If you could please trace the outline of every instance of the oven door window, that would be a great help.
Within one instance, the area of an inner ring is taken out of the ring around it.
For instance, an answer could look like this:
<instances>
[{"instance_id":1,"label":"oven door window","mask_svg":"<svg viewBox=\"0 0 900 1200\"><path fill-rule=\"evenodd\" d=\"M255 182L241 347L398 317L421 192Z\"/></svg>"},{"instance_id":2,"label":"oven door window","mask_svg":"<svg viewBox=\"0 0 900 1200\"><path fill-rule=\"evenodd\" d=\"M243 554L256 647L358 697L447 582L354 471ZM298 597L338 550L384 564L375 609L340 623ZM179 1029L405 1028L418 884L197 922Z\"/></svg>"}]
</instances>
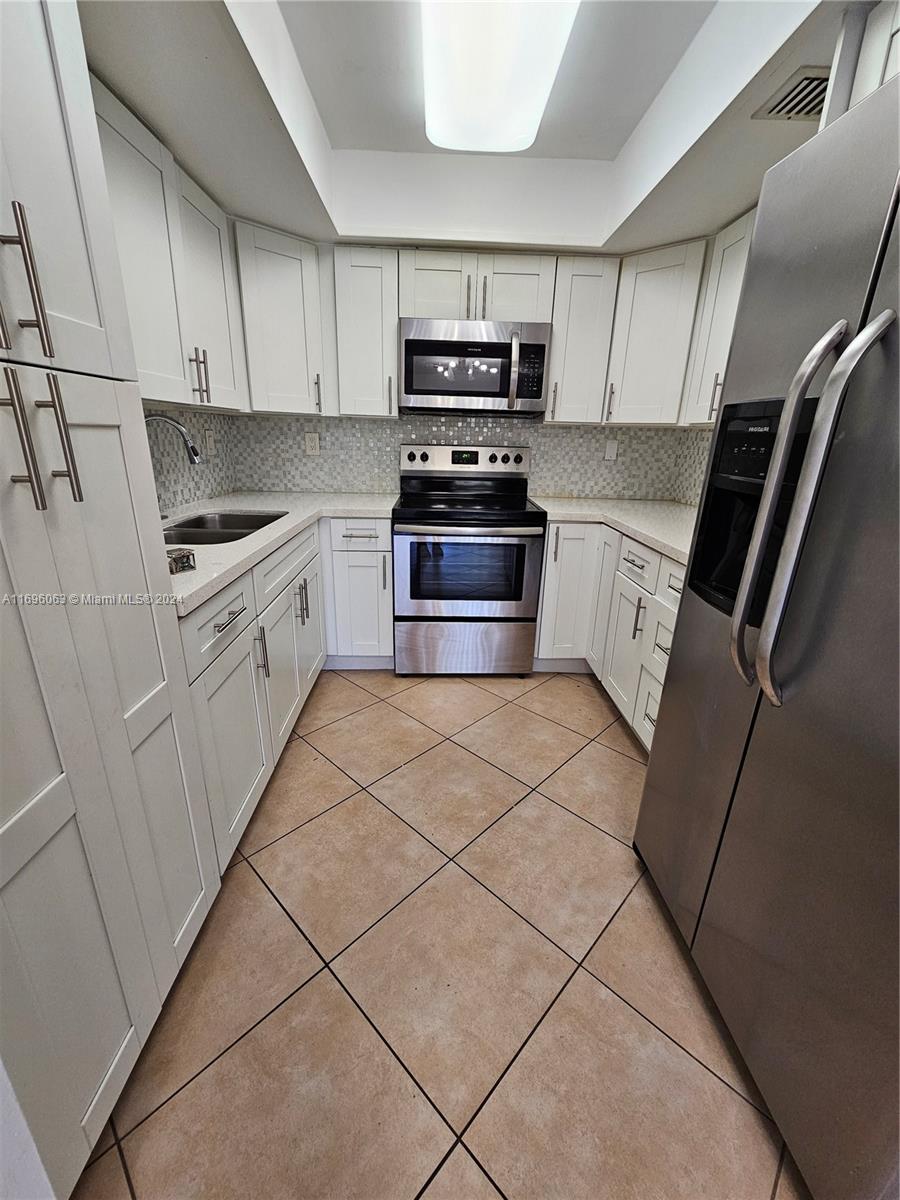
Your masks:
<instances>
[{"instance_id":1,"label":"oven door window","mask_svg":"<svg viewBox=\"0 0 900 1200\"><path fill-rule=\"evenodd\" d=\"M406 394L424 396L463 396L506 397L509 393L511 346L506 343L485 343L480 346L459 342L446 342L408 338L404 344L405 369L404 376Z\"/></svg>"},{"instance_id":2,"label":"oven door window","mask_svg":"<svg viewBox=\"0 0 900 1200\"><path fill-rule=\"evenodd\" d=\"M410 599L433 601L495 601L518 602L522 600L525 570L526 546L520 543L456 542L449 540L412 541L409 547L410 563Z\"/></svg>"}]
</instances>

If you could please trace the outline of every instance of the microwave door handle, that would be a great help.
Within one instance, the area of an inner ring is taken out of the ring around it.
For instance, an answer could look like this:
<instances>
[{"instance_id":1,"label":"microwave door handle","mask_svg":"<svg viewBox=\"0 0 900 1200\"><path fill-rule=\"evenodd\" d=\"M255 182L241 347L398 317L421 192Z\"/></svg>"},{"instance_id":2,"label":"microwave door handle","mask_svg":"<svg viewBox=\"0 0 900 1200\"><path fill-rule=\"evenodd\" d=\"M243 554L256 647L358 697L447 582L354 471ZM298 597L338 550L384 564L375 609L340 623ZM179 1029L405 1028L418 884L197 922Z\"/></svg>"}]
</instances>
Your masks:
<instances>
[{"instance_id":1,"label":"microwave door handle","mask_svg":"<svg viewBox=\"0 0 900 1200\"><path fill-rule=\"evenodd\" d=\"M846 390L858 365L898 318L894 309L886 309L869 323L849 344L830 373L818 404L808 445L776 568L761 628L755 664L761 688L772 706L779 707L783 705L783 690L774 673L772 661L804 541L807 532Z\"/></svg>"},{"instance_id":2,"label":"microwave door handle","mask_svg":"<svg viewBox=\"0 0 900 1200\"><path fill-rule=\"evenodd\" d=\"M511 332L511 346L509 390L508 407L510 410L515 409L519 367L520 333L517 329Z\"/></svg>"},{"instance_id":3,"label":"microwave door handle","mask_svg":"<svg viewBox=\"0 0 900 1200\"><path fill-rule=\"evenodd\" d=\"M744 683L751 686L757 677L747 654L745 638L750 609L777 506L786 469L795 438L804 400L812 380L822 364L847 331L847 321L839 320L811 348L799 366L788 389L756 518L735 601L731 622L729 648L733 665Z\"/></svg>"}]
</instances>

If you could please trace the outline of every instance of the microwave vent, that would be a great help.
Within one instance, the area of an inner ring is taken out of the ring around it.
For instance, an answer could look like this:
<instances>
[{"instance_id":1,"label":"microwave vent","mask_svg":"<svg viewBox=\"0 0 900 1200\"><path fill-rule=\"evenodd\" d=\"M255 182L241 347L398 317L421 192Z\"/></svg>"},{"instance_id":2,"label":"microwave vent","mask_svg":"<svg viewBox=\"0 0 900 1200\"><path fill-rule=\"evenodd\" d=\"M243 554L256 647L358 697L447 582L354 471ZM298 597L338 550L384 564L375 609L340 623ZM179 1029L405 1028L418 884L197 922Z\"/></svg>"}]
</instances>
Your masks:
<instances>
[{"instance_id":1,"label":"microwave vent","mask_svg":"<svg viewBox=\"0 0 900 1200\"><path fill-rule=\"evenodd\" d=\"M789 120L818 121L823 110L830 71L830 67L801 67L761 106L752 115L753 120Z\"/></svg>"}]
</instances>

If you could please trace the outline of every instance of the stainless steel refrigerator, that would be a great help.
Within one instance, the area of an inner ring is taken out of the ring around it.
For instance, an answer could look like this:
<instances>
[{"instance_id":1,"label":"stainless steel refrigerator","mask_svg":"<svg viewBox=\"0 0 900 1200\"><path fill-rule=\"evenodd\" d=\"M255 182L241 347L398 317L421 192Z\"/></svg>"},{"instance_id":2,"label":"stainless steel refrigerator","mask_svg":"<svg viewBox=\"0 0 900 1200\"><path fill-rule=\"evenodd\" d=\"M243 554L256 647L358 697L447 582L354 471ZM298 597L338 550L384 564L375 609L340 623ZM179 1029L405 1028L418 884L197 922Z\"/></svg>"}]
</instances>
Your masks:
<instances>
[{"instance_id":1,"label":"stainless steel refrigerator","mask_svg":"<svg viewBox=\"0 0 900 1200\"><path fill-rule=\"evenodd\" d=\"M898 83L896 78L770 170L765 178L635 837L635 842L816 1200L885 1200L898 1194L898 374Z\"/></svg>"}]
</instances>

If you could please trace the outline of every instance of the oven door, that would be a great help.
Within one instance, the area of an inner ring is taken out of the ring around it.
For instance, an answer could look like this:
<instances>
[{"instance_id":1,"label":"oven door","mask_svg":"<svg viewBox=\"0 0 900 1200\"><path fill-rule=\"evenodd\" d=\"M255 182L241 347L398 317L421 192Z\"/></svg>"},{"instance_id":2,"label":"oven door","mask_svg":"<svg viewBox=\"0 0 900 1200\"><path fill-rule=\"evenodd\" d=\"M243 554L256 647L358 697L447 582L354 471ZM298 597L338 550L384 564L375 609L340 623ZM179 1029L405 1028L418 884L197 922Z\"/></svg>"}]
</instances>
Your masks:
<instances>
[{"instance_id":1,"label":"oven door","mask_svg":"<svg viewBox=\"0 0 900 1200\"><path fill-rule=\"evenodd\" d=\"M539 526L482 529L475 527L423 526L397 524L393 535L394 579L394 612L397 617L487 618L535 619L537 615L545 530Z\"/></svg>"}]
</instances>

